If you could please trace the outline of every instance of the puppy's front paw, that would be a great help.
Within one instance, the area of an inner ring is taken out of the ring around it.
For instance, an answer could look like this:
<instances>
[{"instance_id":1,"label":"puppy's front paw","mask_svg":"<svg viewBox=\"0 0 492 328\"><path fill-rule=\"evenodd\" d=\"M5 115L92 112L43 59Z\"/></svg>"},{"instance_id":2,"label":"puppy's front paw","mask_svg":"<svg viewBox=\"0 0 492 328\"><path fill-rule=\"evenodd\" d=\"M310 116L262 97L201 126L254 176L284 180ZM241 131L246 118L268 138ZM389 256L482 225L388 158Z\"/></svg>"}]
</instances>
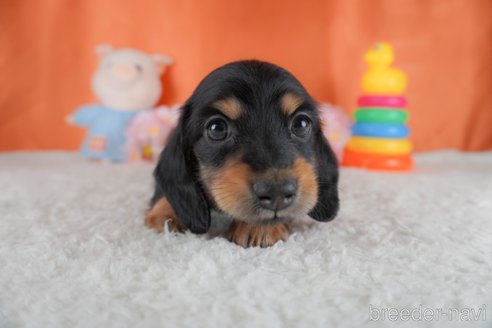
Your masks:
<instances>
[{"instance_id":1,"label":"puppy's front paw","mask_svg":"<svg viewBox=\"0 0 492 328\"><path fill-rule=\"evenodd\" d=\"M163 232L165 223L167 222L169 231L174 232L184 232L184 228L180 223L180 222L175 219L167 217L160 216L154 215L148 213L145 217L145 225L159 233Z\"/></svg>"},{"instance_id":2,"label":"puppy's front paw","mask_svg":"<svg viewBox=\"0 0 492 328\"><path fill-rule=\"evenodd\" d=\"M174 232L182 232L186 229L181 223L174 213L170 205L165 198L161 198L160 200L156 202L152 208L148 211L145 217L145 225L159 233L161 233L164 229L164 225L167 221L169 231Z\"/></svg>"},{"instance_id":3,"label":"puppy's front paw","mask_svg":"<svg viewBox=\"0 0 492 328\"><path fill-rule=\"evenodd\" d=\"M229 240L243 247L253 247L257 246L264 247L269 247L273 245L278 241L281 240L285 241L289 234L287 225L283 224L261 226L253 225L240 221L233 220L228 235Z\"/></svg>"}]
</instances>

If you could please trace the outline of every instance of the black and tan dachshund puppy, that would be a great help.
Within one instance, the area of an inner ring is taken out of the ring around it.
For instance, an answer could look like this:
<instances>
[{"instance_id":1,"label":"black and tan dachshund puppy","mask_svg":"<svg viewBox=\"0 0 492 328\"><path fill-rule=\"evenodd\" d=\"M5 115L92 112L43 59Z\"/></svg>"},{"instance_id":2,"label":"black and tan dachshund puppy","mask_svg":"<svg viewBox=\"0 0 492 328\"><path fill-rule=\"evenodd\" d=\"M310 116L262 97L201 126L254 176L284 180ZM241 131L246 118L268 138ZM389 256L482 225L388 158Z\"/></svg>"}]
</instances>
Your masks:
<instances>
[{"instance_id":1,"label":"black and tan dachshund puppy","mask_svg":"<svg viewBox=\"0 0 492 328\"><path fill-rule=\"evenodd\" d=\"M228 232L229 239L242 246L269 246L288 237L288 223L298 217L308 215L317 221L330 221L337 215L339 204L337 187L338 179L337 161L322 133L319 117L314 101L296 78L280 67L260 61L239 61L222 66L211 73L203 80L183 107L178 125L173 132L154 172L156 185L150 208L145 219L146 225L160 232L163 228L164 222L168 220L170 230L181 231L188 229L195 233L207 233L213 219L226 215L233 220Z\"/></svg>"}]
</instances>

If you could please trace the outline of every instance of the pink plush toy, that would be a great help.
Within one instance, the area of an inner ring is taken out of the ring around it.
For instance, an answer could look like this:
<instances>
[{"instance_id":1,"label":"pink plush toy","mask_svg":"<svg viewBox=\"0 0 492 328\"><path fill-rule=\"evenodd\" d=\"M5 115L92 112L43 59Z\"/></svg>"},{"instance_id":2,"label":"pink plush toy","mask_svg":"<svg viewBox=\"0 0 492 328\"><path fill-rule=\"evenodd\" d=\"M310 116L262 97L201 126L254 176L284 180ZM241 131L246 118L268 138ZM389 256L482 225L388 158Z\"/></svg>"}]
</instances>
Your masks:
<instances>
[{"instance_id":1,"label":"pink plush toy","mask_svg":"<svg viewBox=\"0 0 492 328\"><path fill-rule=\"evenodd\" d=\"M127 156L127 160L131 162L142 161L156 161L165 144L170 133L176 125L179 117L180 107L178 104L173 106L160 106L155 109L140 112L137 116L131 123L126 132L127 138L127 146L126 150Z\"/></svg>"},{"instance_id":2,"label":"pink plush toy","mask_svg":"<svg viewBox=\"0 0 492 328\"><path fill-rule=\"evenodd\" d=\"M323 133L328 140L340 163L341 162L345 145L351 137L351 130L352 120L348 115L344 113L342 109L336 106L333 106L327 103L319 103L318 108L322 123Z\"/></svg>"}]
</instances>

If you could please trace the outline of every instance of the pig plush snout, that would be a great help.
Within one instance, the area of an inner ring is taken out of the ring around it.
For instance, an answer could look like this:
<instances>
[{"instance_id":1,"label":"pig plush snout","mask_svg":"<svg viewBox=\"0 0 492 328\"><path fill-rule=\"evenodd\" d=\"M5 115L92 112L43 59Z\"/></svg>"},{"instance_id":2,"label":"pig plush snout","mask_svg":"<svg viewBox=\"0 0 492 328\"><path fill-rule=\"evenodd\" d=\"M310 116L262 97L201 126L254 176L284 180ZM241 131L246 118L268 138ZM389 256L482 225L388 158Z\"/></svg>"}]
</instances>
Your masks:
<instances>
[{"instance_id":1,"label":"pig plush snout","mask_svg":"<svg viewBox=\"0 0 492 328\"><path fill-rule=\"evenodd\" d=\"M137 65L125 64L116 64L111 67L111 73L115 78L123 80L132 80L137 77L141 70L141 67Z\"/></svg>"}]
</instances>

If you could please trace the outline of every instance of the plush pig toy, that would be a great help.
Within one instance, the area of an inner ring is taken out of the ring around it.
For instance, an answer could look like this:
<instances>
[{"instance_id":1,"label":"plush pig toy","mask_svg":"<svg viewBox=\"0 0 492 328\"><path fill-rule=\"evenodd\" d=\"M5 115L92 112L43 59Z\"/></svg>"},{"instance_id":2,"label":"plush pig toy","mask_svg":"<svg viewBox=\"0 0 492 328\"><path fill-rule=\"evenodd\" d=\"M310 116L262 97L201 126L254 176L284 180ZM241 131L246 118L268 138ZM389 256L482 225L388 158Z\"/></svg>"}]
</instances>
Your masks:
<instances>
[{"instance_id":1,"label":"plush pig toy","mask_svg":"<svg viewBox=\"0 0 492 328\"><path fill-rule=\"evenodd\" d=\"M168 57L160 54L148 55L140 51L129 49L114 49L108 44L95 48L100 57L100 63L92 79L92 87L93 91L101 103L92 105L82 106L72 115L68 117L68 122L89 128L80 150L83 155L91 159L103 159L117 162L125 160L126 128L139 111L153 108L159 99L162 91L160 76L164 71L166 66L171 64L172 60Z\"/></svg>"}]
</instances>

